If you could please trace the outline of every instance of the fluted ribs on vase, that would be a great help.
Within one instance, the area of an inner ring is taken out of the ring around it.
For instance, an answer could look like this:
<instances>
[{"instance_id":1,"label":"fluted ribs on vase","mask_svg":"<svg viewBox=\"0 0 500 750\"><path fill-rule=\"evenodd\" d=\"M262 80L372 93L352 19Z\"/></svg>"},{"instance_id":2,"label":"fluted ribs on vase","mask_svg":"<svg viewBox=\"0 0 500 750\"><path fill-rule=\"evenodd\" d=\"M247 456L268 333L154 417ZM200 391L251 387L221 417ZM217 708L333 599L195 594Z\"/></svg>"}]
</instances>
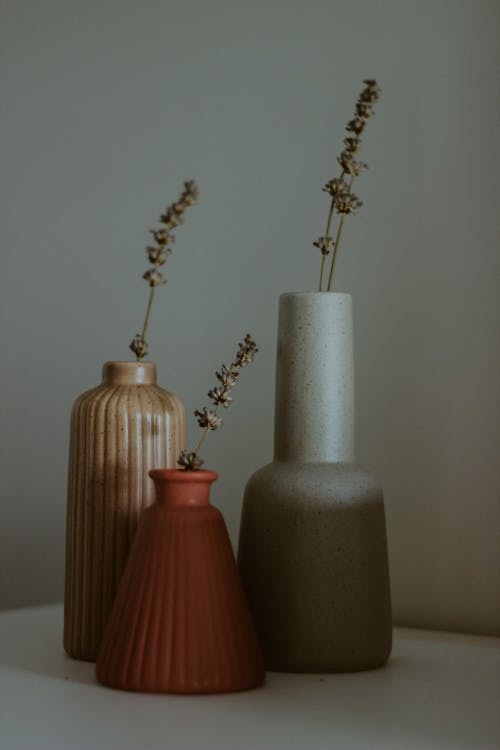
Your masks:
<instances>
[{"instance_id":1,"label":"fluted ribs on vase","mask_svg":"<svg viewBox=\"0 0 500 750\"><path fill-rule=\"evenodd\" d=\"M74 404L72 415L68 483L68 495L64 646L69 655L80 659L95 660L104 626L122 573L141 511L154 501L154 487L147 474L151 468L174 465L185 441L184 407L178 398L156 385L156 367L150 363L106 363L103 372L103 384L81 395Z\"/></svg>"},{"instance_id":2,"label":"fluted ribs on vase","mask_svg":"<svg viewBox=\"0 0 500 750\"><path fill-rule=\"evenodd\" d=\"M104 634L96 668L97 679L105 685L121 689L145 692L191 693L213 693L242 690L258 686L264 679L262 656L223 518L217 509L208 505L208 486L206 504L174 504L162 499L144 512ZM207 475L217 476L210 472L194 472L166 471L153 474L180 475L181 492L189 491L186 483L203 481Z\"/></svg>"}]
</instances>

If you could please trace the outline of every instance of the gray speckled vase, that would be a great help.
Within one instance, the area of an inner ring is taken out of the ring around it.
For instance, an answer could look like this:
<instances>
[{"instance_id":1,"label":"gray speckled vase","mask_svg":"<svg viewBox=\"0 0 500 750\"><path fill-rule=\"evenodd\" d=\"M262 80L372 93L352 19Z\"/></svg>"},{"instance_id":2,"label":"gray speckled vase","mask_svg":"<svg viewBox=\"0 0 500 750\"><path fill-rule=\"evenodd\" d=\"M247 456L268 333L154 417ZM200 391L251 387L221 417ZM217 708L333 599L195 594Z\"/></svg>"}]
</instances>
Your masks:
<instances>
[{"instance_id":1,"label":"gray speckled vase","mask_svg":"<svg viewBox=\"0 0 500 750\"><path fill-rule=\"evenodd\" d=\"M263 649L268 670L296 672L337 672L370 669L383 665L389 657L392 643L391 607L383 494L373 477L354 462L354 401L352 307L350 294L318 293L289 293L280 297L276 385L274 461L255 472L246 486L240 534L238 562Z\"/></svg>"}]
</instances>

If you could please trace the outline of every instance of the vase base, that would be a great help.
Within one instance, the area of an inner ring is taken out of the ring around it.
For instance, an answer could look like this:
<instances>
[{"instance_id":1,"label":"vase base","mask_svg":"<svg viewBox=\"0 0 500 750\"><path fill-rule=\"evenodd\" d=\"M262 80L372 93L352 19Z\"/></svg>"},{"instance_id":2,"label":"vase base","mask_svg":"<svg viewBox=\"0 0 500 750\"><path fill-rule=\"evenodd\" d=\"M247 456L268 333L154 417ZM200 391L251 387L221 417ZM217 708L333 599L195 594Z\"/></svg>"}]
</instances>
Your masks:
<instances>
[{"instance_id":1,"label":"vase base","mask_svg":"<svg viewBox=\"0 0 500 750\"><path fill-rule=\"evenodd\" d=\"M318 668L314 666L292 665L273 664L272 662L266 662L266 668L269 673L298 674L313 674L320 675L337 674L358 673L372 671L385 668L390 662L390 651L388 655L384 660L364 665L337 665L329 667L325 666Z\"/></svg>"},{"instance_id":2,"label":"vase base","mask_svg":"<svg viewBox=\"0 0 500 750\"><path fill-rule=\"evenodd\" d=\"M102 685L108 688L129 692L133 692L150 694L191 695L198 695L223 694L248 691L259 688L263 684L264 680L263 676L251 682L241 683L205 685L201 686L198 684L182 685L154 684L149 685L139 684L135 686L127 681L114 683L108 682L99 675L96 677Z\"/></svg>"},{"instance_id":3,"label":"vase base","mask_svg":"<svg viewBox=\"0 0 500 750\"><path fill-rule=\"evenodd\" d=\"M384 643L370 644L363 652L355 653L353 648L351 658L349 658L347 650L336 658L332 658L332 650L320 656L313 661L309 661L302 652L298 643L296 650L290 649L281 659L274 654L264 654L266 669L271 672L305 674L328 674L361 672L377 670L386 666L390 658L392 647L392 631Z\"/></svg>"},{"instance_id":4,"label":"vase base","mask_svg":"<svg viewBox=\"0 0 500 750\"><path fill-rule=\"evenodd\" d=\"M73 650L69 648L64 645L64 650L67 656L72 659L79 661L82 661L90 663L95 663L97 656L97 652L82 652L77 650Z\"/></svg>"}]
</instances>

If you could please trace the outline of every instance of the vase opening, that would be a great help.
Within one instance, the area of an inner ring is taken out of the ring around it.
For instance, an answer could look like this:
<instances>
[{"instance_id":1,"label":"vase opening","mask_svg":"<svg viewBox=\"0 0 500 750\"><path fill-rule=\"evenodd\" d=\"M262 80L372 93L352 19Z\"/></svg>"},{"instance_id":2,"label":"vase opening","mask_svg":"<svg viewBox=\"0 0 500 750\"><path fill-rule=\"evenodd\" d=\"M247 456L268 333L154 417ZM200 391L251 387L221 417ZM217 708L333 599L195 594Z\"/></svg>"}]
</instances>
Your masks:
<instances>
[{"instance_id":1,"label":"vase opening","mask_svg":"<svg viewBox=\"0 0 500 750\"><path fill-rule=\"evenodd\" d=\"M352 299L352 295L350 293L342 292L336 292L324 290L320 291L311 291L289 292L285 292L280 295L280 299L288 297L313 297L320 298L322 297L327 298L327 297L340 299L343 298L348 298Z\"/></svg>"},{"instance_id":2,"label":"vase opening","mask_svg":"<svg viewBox=\"0 0 500 750\"><path fill-rule=\"evenodd\" d=\"M219 478L216 472L205 470L189 471L173 469L153 469L148 473L155 483L157 500L170 506L198 506L209 505L210 485Z\"/></svg>"}]
</instances>

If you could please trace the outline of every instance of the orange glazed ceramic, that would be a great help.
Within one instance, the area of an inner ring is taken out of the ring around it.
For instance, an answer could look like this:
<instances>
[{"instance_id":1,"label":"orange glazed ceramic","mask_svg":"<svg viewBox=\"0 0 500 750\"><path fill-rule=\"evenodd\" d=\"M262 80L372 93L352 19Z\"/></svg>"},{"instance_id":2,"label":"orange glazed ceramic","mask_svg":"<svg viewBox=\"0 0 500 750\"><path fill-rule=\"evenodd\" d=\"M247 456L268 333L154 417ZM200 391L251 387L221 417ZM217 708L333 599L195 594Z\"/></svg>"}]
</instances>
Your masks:
<instances>
[{"instance_id":1,"label":"orange glazed ceramic","mask_svg":"<svg viewBox=\"0 0 500 750\"><path fill-rule=\"evenodd\" d=\"M96 678L104 685L125 690L165 693L215 693L245 690L259 686L264 680L263 658L240 579L227 530L221 513L209 503L210 485L218 478L215 472L163 469L149 471L156 485L157 502L143 512L126 567L104 633L96 667Z\"/></svg>"}]
</instances>

